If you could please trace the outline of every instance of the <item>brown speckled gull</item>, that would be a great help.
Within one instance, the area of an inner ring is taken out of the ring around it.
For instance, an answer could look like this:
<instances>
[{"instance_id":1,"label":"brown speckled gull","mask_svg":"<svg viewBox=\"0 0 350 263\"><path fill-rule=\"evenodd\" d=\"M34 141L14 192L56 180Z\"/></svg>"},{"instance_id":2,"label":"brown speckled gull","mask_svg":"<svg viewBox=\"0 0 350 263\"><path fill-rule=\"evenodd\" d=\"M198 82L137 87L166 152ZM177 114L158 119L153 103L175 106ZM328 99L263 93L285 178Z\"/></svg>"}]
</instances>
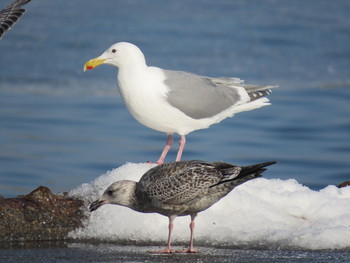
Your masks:
<instances>
[{"instance_id":1,"label":"brown speckled gull","mask_svg":"<svg viewBox=\"0 0 350 263\"><path fill-rule=\"evenodd\" d=\"M155 167L146 172L138 182L127 180L118 181L110 185L99 199L94 202L90 205L90 211L93 211L105 204L114 204L128 207L136 211L146 213L159 213L169 218L169 229L167 246L165 250L155 251L161 253L170 253L174 252L171 247L171 235L173 228L173 222L176 217L189 215L191 218L190 228L191 232L189 249L181 252L196 252L193 245L193 236L195 224L194 220L198 213L205 210L225 196L235 187L245 182L255 178L261 177L266 168L264 168L276 162L267 162L243 167L221 162L215 162L211 163L202 161L192 160L190 161L182 161L163 164Z\"/></svg>"}]
</instances>

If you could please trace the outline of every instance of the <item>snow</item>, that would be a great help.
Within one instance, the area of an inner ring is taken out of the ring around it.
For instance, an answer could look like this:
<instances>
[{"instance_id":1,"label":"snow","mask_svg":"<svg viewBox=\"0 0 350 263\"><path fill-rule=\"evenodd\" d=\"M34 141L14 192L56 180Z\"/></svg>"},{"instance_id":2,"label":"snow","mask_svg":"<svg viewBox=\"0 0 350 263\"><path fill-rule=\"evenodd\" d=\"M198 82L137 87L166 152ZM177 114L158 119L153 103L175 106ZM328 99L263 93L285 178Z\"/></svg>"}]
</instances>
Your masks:
<instances>
[{"instance_id":1,"label":"snow","mask_svg":"<svg viewBox=\"0 0 350 263\"><path fill-rule=\"evenodd\" d=\"M196 219L195 244L222 246L250 245L255 246L268 246L282 248L326 249L337 249L350 248L350 187L340 188L329 186L319 191L314 191L292 179L287 180L259 178L248 182L235 188L232 192L207 210L200 213ZM114 205L106 205L92 213L85 223L85 227L71 232L70 237L77 239L97 239L109 241L132 241L146 244L151 241L166 243L168 218L157 214L145 214L136 212L128 208ZM143 174L156 164L143 164L128 163L104 174L92 182L84 184L71 191L70 195L80 197L85 201L87 206L99 197L110 184L118 180L126 179L138 181ZM174 242L188 243L189 238L189 228L190 216L176 218L173 237Z\"/></svg>"}]
</instances>

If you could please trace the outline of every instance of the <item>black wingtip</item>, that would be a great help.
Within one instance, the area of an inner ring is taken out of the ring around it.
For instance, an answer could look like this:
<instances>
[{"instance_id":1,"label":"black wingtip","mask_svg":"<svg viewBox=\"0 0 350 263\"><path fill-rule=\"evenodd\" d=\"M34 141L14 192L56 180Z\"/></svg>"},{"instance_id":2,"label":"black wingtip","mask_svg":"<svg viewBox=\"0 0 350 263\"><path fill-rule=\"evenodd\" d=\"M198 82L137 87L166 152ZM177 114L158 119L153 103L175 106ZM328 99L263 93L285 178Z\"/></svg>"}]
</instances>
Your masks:
<instances>
[{"instance_id":1,"label":"black wingtip","mask_svg":"<svg viewBox=\"0 0 350 263\"><path fill-rule=\"evenodd\" d=\"M253 168L257 169L269 166L277 163L277 161L268 161L270 162L265 162L252 165L248 166L245 166L245 168Z\"/></svg>"},{"instance_id":2,"label":"black wingtip","mask_svg":"<svg viewBox=\"0 0 350 263\"><path fill-rule=\"evenodd\" d=\"M262 167L266 167L272 165L272 164L276 164L278 162L276 161L271 161L267 162L261 163Z\"/></svg>"},{"instance_id":3,"label":"black wingtip","mask_svg":"<svg viewBox=\"0 0 350 263\"><path fill-rule=\"evenodd\" d=\"M250 174L254 174L254 177L262 177L262 173L266 171L268 169L264 168L273 164L277 163L277 161L268 161L270 162L265 162L243 167L237 179L242 178Z\"/></svg>"}]
</instances>

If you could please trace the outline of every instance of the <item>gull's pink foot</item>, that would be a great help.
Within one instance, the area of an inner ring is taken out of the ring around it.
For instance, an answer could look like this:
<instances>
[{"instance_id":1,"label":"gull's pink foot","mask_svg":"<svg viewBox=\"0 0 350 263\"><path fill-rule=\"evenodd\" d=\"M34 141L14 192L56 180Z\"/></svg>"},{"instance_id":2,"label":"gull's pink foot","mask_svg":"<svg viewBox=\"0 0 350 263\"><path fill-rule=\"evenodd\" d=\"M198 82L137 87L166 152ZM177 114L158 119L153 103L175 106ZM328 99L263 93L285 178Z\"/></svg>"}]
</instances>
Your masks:
<instances>
[{"instance_id":1,"label":"gull's pink foot","mask_svg":"<svg viewBox=\"0 0 350 263\"><path fill-rule=\"evenodd\" d=\"M193 248L192 249L188 248L188 249L176 251L176 253L198 253L199 251Z\"/></svg>"},{"instance_id":2,"label":"gull's pink foot","mask_svg":"<svg viewBox=\"0 0 350 263\"><path fill-rule=\"evenodd\" d=\"M162 254L160 253L164 254L163 253L171 254L169 253L174 253L176 252L171 249L165 248L167 249L156 251L150 251L150 253L155 253Z\"/></svg>"}]
</instances>

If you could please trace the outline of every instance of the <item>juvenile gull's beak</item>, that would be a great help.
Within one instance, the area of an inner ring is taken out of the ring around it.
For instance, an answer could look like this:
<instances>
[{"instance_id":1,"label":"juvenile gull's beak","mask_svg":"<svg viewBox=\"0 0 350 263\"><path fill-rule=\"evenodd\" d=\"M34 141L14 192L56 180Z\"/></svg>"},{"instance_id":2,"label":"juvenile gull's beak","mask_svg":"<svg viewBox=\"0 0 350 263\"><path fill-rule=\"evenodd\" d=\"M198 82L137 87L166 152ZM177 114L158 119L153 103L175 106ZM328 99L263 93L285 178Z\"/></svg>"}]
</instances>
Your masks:
<instances>
[{"instance_id":1,"label":"juvenile gull's beak","mask_svg":"<svg viewBox=\"0 0 350 263\"><path fill-rule=\"evenodd\" d=\"M92 212L96 210L100 207L107 203L107 201L105 200L97 200L92 203L91 204L89 208L90 210L90 212Z\"/></svg>"},{"instance_id":2,"label":"juvenile gull's beak","mask_svg":"<svg viewBox=\"0 0 350 263\"><path fill-rule=\"evenodd\" d=\"M84 73L87 70L93 69L94 68L102 64L103 64L106 59L103 59L98 57L93 59L92 59L85 63L84 68Z\"/></svg>"}]
</instances>

